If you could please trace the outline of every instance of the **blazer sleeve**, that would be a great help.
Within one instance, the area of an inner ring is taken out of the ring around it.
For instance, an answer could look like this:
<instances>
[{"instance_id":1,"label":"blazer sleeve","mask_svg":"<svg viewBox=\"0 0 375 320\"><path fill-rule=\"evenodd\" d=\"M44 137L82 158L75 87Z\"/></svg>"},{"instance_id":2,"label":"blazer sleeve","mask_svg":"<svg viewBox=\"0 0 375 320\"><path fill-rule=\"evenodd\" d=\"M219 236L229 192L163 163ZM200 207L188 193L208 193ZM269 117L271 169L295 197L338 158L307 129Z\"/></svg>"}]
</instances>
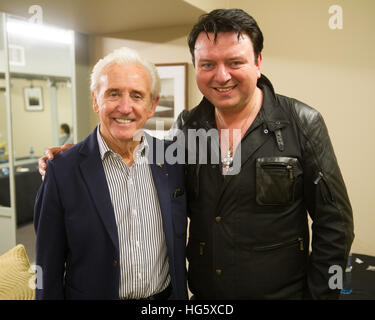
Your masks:
<instances>
[{"instance_id":1,"label":"blazer sleeve","mask_svg":"<svg viewBox=\"0 0 375 320\"><path fill-rule=\"evenodd\" d=\"M64 219L64 212L58 188L54 170L54 163L49 161L44 181L39 190L36 199L34 210L34 226L36 234L36 265L40 267L36 269L41 273L36 275L37 282L36 287L36 300L51 299L64 299L64 276L67 247Z\"/></svg>"},{"instance_id":2,"label":"blazer sleeve","mask_svg":"<svg viewBox=\"0 0 375 320\"><path fill-rule=\"evenodd\" d=\"M339 286L330 286L330 279L333 275L329 269L333 266L339 266L344 274L347 259L354 238L352 210L343 178L323 119L319 112L310 110L305 128L307 140L304 153L304 189L305 199L309 214L312 220L312 251L310 257L307 283L309 291L306 298L321 299L337 299L340 293Z\"/></svg>"}]
</instances>

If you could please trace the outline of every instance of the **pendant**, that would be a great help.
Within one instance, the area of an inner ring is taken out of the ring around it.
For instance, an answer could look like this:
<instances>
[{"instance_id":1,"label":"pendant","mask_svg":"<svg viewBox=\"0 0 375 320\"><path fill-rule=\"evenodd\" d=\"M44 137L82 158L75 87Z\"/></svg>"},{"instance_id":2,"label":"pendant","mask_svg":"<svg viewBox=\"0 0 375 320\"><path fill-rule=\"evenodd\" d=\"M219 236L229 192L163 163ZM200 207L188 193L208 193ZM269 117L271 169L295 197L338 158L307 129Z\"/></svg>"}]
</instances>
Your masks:
<instances>
[{"instance_id":1,"label":"pendant","mask_svg":"<svg viewBox=\"0 0 375 320\"><path fill-rule=\"evenodd\" d=\"M231 154L231 150L229 149L227 152L226 158L225 156L222 160L224 174L226 174L231 171L232 168L233 158Z\"/></svg>"}]
</instances>

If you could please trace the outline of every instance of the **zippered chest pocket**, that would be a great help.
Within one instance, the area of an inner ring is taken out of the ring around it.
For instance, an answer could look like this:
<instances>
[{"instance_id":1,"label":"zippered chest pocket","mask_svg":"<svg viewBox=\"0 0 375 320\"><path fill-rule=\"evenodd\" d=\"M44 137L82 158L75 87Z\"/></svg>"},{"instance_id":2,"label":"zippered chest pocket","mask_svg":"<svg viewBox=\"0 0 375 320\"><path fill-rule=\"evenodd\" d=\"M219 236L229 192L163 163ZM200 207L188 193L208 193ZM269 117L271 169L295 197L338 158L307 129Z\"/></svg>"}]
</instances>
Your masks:
<instances>
[{"instance_id":1,"label":"zippered chest pocket","mask_svg":"<svg viewBox=\"0 0 375 320\"><path fill-rule=\"evenodd\" d=\"M297 178L302 174L302 169L297 158L285 157L265 157L256 159L256 202L260 205L282 205L287 206L294 202L295 186Z\"/></svg>"}]
</instances>

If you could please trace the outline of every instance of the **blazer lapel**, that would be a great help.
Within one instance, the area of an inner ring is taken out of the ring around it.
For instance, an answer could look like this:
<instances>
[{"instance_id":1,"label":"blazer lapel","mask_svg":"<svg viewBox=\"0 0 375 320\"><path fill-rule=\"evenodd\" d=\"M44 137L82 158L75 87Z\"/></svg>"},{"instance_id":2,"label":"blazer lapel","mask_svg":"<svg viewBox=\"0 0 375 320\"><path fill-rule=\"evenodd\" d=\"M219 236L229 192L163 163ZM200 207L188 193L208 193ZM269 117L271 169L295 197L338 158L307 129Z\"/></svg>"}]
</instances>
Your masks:
<instances>
[{"instance_id":1,"label":"blazer lapel","mask_svg":"<svg viewBox=\"0 0 375 320\"><path fill-rule=\"evenodd\" d=\"M82 147L80 151L83 157L83 159L80 164L80 168L88 189L90 193L99 215L118 253L119 248L119 244L117 228L114 212L106 179L102 163L101 161L99 149L97 141L97 127L87 139L86 143Z\"/></svg>"},{"instance_id":2,"label":"blazer lapel","mask_svg":"<svg viewBox=\"0 0 375 320\"><path fill-rule=\"evenodd\" d=\"M160 206L164 233L167 246L168 254L169 258L169 262L172 268L174 257L173 253L174 251L173 230L174 231L172 218L171 205L171 197L168 178L168 165L164 163L164 164L155 163L156 155L156 150L162 150L159 148L163 148L163 155L165 149L164 145L164 141L159 140L149 136L150 135L145 134L147 140L150 148L149 158L149 162L155 187L156 188Z\"/></svg>"},{"instance_id":3,"label":"blazer lapel","mask_svg":"<svg viewBox=\"0 0 375 320\"><path fill-rule=\"evenodd\" d=\"M166 238L167 243L173 247L173 238L172 240L173 233L173 229L171 211L171 206L169 190L168 179L167 167L168 166L164 165L160 167L156 164L150 164L150 166L155 186L158 196L161 211L163 222L163 227Z\"/></svg>"}]
</instances>

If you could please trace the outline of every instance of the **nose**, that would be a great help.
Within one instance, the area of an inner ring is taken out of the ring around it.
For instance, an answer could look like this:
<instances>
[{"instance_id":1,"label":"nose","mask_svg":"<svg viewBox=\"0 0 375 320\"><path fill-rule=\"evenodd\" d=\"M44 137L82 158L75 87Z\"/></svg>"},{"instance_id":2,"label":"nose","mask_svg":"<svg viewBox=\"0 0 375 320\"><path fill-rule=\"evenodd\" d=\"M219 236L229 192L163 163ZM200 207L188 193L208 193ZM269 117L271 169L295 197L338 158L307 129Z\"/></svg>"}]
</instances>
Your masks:
<instances>
[{"instance_id":1,"label":"nose","mask_svg":"<svg viewBox=\"0 0 375 320\"><path fill-rule=\"evenodd\" d=\"M132 108L131 100L128 94L123 94L120 98L118 102L118 105L117 110L121 112L122 113L126 114L131 112Z\"/></svg>"},{"instance_id":2,"label":"nose","mask_svg":"<svg viewBox=\"0 0 375 320\"><path fill-rule=\"evenodd\" d=\"M230 72L228 72L227 67L224 65L226 64L218 64L216 69L215 78L215 79L217 82L222 84L228 82L231 78Z\"/></svg>"}]
</instances>

